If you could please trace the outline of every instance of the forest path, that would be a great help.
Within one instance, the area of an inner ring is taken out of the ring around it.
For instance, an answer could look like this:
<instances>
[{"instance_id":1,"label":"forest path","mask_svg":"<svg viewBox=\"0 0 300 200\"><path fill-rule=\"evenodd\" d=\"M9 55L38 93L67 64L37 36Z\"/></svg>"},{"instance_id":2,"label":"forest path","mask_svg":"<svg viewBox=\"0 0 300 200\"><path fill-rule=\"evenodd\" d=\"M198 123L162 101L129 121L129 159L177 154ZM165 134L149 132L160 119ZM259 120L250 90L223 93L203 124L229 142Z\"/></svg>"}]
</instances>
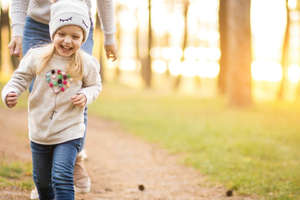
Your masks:
<instances>
[{"instance_id":1,"label":"forest path","mask_svg":"<svg viewBox=\"0 0 300 200\"><path fill-rule=\"evenodd\" d=\"M205 177L195 170L178 163L179 156L170 154L155 145L146 142L128 133L124 132L116 122L109 121L89 115L87 139L85 145L88 157L85 163L92 181L92 188L90 193L86 194L76 194L76 200L222 200L226 199L233 200L249 200L254 198L242 196L237 196L227 197L225 188L221 186L213 186L206 181ZM25 110L11 110L0 108L0 125L1 129L0 140L0 157L3 156L23 161L31 161L31 156L27 134L27 115ZM0 200L10 200L29 199L29 191L20 191L16 190L0 190Z\"/></svg>"}]
</instances>

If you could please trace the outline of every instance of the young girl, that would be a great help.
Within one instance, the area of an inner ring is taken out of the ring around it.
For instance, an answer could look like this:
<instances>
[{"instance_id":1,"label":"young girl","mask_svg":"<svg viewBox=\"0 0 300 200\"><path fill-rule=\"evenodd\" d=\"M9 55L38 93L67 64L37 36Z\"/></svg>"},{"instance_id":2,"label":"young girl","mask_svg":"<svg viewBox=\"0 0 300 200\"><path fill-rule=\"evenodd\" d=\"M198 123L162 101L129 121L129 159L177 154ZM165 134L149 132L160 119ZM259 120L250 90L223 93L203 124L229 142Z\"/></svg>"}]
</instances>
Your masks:
<instances>
[{"instance_id":1,"label":"young girl","mask_svg":"<svg viewBox=\"0 0 300 200\"><path fill-rule=\"evenodd\" d=\"M91 103L98 95L101 89L101 80L99 74L100 67L96 59L80 50L80 47L87 38L90 27L88 9L85 3L81 1L74 1L67 0L63 1L59 1L51 6L51 19L49 25L50 36L53 42L47 46L30 50L21 61L20 65L13 75L11 79L3 89L2 94L2 101L10 108L14 107L17 103L18 97L30 84L34 76L36 78L35 83L29 98L28 109L29 113L28 115L29 137L31 142L31 146L33 167L33 178L38 191L40 200L69 200L74 199L74 195L73 172L76 156L81 146L85 128L83 116L85 104Z\"/></svg>"}]
</instances>

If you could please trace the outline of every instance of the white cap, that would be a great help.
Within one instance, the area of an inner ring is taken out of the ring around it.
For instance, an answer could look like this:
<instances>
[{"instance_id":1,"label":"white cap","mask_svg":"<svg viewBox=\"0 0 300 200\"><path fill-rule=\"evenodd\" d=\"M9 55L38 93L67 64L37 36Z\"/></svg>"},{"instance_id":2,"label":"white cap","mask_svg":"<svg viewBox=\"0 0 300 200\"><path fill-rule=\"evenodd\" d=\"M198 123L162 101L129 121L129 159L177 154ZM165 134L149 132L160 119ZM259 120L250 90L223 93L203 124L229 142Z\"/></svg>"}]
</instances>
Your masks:
<instances>
[{"instance_id":1,"label":"white cap","mask_svg":"<svg viewBox=\"0 0 300 200\"><path fill-rule=\"evenodd\" d=\"M51 39L53 40L54 35L59 28L63 26L70 25L76 25L82 28L82 29L84 33L84 37L83 41L84 43L87 39L89 33L90 27L90 19L88 9L86 3L80 0L61 0L54 3L51 6L50 19L49 26L49 30Z\"/></svg>"}]
</instances>

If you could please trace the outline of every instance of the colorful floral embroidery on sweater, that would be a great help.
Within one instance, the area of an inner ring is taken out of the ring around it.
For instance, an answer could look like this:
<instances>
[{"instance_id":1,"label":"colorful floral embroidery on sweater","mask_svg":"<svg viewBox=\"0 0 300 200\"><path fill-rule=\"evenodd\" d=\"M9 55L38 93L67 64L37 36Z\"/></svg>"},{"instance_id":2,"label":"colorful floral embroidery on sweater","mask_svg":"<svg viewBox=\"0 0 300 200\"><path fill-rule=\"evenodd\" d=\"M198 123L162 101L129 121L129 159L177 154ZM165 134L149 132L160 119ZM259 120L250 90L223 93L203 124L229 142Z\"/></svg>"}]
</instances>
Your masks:
<instances>
[{"instance_id":1,"label":"colorful floral embroidery on sweater","mask_svg":"<svg viewBox=\"0 0 300 200\"><path fill-rule=\"evenodd\" d=\"M65 72L62 71L58 69L59 70L52 69L46 73L46 80L50 88L52 88L55 94L58 94L59 92L63 92L68 88L70 87L70 83L72 82L72 79L70 75Z\"/></svg>"}]
</instances>

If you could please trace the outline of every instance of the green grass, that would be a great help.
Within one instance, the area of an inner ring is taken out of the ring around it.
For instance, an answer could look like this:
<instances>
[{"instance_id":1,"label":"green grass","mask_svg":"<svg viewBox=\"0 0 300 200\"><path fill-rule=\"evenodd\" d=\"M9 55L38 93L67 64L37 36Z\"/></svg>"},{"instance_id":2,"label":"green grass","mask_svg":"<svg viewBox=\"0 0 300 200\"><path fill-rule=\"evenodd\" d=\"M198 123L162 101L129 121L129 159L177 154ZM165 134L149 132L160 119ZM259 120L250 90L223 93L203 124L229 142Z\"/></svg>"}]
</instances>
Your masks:
<instances>
[{"instance_id":1,"label":"green grass","mask_svg":"<svg viewBox=\"0 0 300 200\"><path fill-rule=\"evenodd\" d=\"M157 143L175 153L182 153L185 157L185 163L198 169L202 173L208 175L212 182L219 182L223 184L229 189L234 189L243 194L257 194L263 199L276 199L281 200L300 199L300 153L299 149L300 143L300 105L289 103L261 103L247 109L236 109L227 107L225 101L221 99L203 99L199 97L168 93L149 90L145 91L134 90L130 88L113 85L105 86L102 96L93 104L89 108L89 112L113 120L119 121L125 129L153 143Z\"/></svg>"},{"instance_id":2,"label":"green grass","mask_svg":"<svg viewBox=\"0 0 300 200\"><path fill-rule=\"evenodd\" d=\"M2 155L0 155L0 190L3 189L17 188L21 190L30 190L33 188L32 173L32 166L30 162L28 162L24 163L23 161L19 160L15 160L9 159ZM25 93L21 95L20 100L17 105L17 109L23 109L27 107L27 99L28 93L25 92ZM0 89L2 90L4 83L0 81ZM4 105L1 99L0 107L4 108ZM2 141L0 141L0 145Z\"/></svg>"},{"instance_id":3,"label":"green grass","mask_svg":"<svg viewBox=\"0 0 300 200\"><path fill-rule=\"evenodd\" d=\"M29 190L33 187L32 176L32 170L31 163L23 163L19 161L11 161L5 160L1 157L0 164L0 189L11 188L17 188L16 187L22 190Z\"/></svg>"},{"instance_id":4,"label":"green grass","mask_svg":"<svg viewBox=\"0 0 300 200\"><path fill-rule=\"evenodd\" d=\"M204 99L196 95L191 96L155 90L139 90L120 85L106 84L100 98L96 102L89 106L89 113L113 120L119 121L123 128L138 136L163 147L174 153L179 153L185 157L183 162L196 168L210 179L212 183L222 183L226 188L237 190L240 194L253 195L260 195L259 200L300 200L300 153L299 149L300 143L300 103L278 103L274 102L258 103L252 107L245 109L229 108L223 99ZM24 107L25 103L21 102L18 107Z\"/></svg>"}]
</instances>

